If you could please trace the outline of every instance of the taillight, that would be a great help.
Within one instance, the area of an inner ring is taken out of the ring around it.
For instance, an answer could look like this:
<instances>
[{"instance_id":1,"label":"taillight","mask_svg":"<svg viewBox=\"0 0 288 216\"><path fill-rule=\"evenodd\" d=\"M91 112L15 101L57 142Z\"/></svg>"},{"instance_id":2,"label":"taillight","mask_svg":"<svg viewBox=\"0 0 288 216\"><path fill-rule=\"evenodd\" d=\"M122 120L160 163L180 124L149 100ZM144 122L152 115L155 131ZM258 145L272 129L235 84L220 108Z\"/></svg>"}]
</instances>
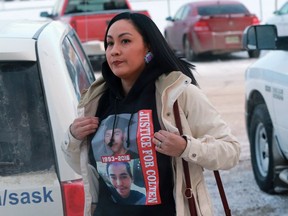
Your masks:
<instances>
[{"instance_id":1,"label":"taillight","mask_svg":"<svg viewBox=\"0 0 288 216\"><path fill-rule=\"evenodd\" d=\"M84 214L85 197L84 196L84 188L83 181L81 180L77 180L73 181L63 182L61 184L62 189L63 197L64 210L65 216L83 216Z\"/></svg>"},{"instance_id":2,"label":"taillight","mask_svg":"<svg viewBox=\"0 0 288 216\"><path fill-rule=\"evenodd\" d=\"M209 27L208 23L206 21L200 20L194 24L194 30L197 31L208 31L210 30Z\"/></svg>"},{"instance_id":3,"label":"taillight","mask_svg":"<svg viewBox=\"0 0 288 216\"><path fill-rule=\"evenodd\" d=\"M259 19L255 16L253 16L252 19L252 25L256 25L260 23Z\"/></svg>"}]
</instances>

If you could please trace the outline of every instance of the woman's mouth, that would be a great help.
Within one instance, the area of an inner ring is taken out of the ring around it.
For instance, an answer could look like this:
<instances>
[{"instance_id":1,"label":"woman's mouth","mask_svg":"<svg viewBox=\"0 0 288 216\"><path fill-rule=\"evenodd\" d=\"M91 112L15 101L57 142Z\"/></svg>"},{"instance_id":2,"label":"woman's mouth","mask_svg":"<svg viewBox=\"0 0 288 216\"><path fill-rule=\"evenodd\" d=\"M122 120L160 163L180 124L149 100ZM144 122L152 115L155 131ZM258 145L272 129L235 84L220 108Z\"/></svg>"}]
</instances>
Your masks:
<instances>
[{"instance_id":1,"label":"woman's mouth","mask_svg":"<svg viewBox=\"0 0 288 216\"><path fill-rule=\"evenodd\" d=\"M124 62L122 61L114 61L111 63L115 66L118 66Z\"/></svg>"}]
</instances>

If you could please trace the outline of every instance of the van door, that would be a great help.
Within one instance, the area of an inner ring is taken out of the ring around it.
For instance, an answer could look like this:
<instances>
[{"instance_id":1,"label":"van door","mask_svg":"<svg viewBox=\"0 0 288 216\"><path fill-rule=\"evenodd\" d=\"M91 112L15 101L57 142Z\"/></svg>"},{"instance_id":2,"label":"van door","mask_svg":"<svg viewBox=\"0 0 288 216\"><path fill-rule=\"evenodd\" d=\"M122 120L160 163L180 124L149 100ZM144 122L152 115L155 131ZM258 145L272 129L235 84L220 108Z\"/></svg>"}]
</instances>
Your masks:
<instances>
[{"instance_id":1,"label":"van door","mask_svg":"<svg viewBox=\"0 0 288 216\"><path fill-rule=\"evenodd\" d=\"M274 59L273 64L278 65L273 69L267 71L267 79L271 85L272 101L274 114L272 115L275 116L275 120L272 118L275 129L277 140L280 146L281 151L282 151L286 158L288 158L288 144L287 140L288 136L288 121L287 117L288 97L287 99L288 87L287 85L288 81L288 73L287 69L288 65L286 61L282 61L285 59L288 59L288 53L281 51L274 51L273 55Z\"/></svg>"}]
</instances>

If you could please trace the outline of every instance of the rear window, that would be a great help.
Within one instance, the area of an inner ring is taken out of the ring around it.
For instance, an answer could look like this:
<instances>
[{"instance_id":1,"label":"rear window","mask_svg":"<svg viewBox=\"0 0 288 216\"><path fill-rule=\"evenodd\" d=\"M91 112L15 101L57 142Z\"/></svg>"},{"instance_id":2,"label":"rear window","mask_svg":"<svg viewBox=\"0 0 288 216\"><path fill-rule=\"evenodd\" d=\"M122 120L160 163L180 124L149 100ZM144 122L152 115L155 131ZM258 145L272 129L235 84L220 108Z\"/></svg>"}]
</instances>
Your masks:
<instances>
[{"instance_id":1,"label":"rear window","mask_svg":"<svg viewBox=\"0 0 288 216\"><path fill-rule=\"evenodd\" d=\"M128 9L128 6L125 0L78 0L69 0L68 4L64 13L67 14L77 13L94 12L98 12L108 10L113 10Z\"/></svg>"},{"instance_id":2,"label":"rear window","mask_svg":"<svg viewBox=\"0 0 288 216\"><path fill-rule=\"evenodd\" d=\"M198 14L202 16L210 16L216 15L235 14L249 14L249 12L245 6L241 4L228 4L226 5L218 5L200 6L198 8Z\"/></svg>"},{"instance_id":3,"label":"rear window","mask_svg":"<svg viewBox=\"0 0 288 216\"><path fill-rule=\"evenodd\" d=\"M27 172L44 170L53 168L54 160L52 140L43 94L40 78L38 74L37 66L35 62L12 62L0 62L0 149L0 176L5 176Z\"/></svg>"}]
</instances>

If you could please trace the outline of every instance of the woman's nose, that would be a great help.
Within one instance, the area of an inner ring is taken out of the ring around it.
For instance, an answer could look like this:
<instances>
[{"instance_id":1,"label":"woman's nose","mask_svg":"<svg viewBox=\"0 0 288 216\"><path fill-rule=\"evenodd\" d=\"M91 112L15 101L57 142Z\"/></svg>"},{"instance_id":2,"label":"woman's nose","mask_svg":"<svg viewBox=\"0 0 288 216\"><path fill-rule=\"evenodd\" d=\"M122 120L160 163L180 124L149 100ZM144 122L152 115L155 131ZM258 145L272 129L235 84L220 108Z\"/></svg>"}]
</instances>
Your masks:
<instances>
[{"instance_id":1,"label":"woman's nose","mask_svg":"<svg viewBox=\"0 0 288 216\"><path fill-rule=\"evenodd\" d=\"M119 46L116 44L114 44L111 50L111 55L119 55L120 51Z\"/></svg>"}]
</instances>

